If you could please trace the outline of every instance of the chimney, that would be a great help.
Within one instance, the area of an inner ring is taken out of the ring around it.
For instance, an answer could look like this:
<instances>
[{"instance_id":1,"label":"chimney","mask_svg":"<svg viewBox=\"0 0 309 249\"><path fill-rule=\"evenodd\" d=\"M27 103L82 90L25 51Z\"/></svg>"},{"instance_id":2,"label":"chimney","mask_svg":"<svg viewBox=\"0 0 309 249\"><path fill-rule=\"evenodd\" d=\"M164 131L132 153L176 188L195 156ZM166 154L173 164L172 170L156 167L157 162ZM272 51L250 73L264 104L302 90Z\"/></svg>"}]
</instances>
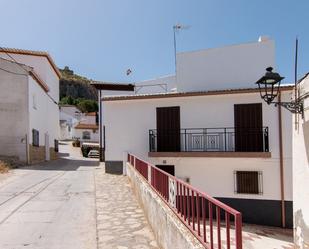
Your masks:
<instances>
[{"instance_id":1,"label":"chimney","mask_svg":"<svg viewBox=\"0 0 309 249\"><path fill-rule=\"evenodd\" d=\"M261 35L258 40L258 42L262 42L270 40L269 36L263 35Z\"/></svg>"}]
</instances>

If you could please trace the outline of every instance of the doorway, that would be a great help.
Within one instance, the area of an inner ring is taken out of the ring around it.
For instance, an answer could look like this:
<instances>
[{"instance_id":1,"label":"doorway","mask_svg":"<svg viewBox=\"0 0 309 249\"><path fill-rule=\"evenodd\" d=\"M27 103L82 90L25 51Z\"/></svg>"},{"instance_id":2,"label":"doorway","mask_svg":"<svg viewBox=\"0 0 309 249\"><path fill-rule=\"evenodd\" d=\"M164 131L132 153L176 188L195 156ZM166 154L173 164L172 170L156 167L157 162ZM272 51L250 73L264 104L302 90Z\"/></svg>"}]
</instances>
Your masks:
<instances>
[{"instance_id":1,"label":"doorway","mask_svg":"<svg viewBox=\"0 0 309 249\"><path fill-rule=\"evenodd\" d=\"M173 176L175 176L175 166L173 165L156 165L156 167Z\"/></svg>"}]
</instances>

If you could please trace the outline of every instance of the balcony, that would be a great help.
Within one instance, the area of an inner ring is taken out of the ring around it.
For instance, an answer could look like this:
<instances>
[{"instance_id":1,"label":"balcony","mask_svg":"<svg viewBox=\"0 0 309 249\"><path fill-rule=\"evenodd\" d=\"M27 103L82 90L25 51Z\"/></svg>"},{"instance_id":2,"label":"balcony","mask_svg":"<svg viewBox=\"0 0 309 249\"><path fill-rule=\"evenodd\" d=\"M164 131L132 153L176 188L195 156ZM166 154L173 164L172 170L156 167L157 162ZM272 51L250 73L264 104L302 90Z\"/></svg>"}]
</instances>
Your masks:
<instances>
[{"instance_id":1,"label":"balcony","mask_svg":"<svg viewBox=\"0 0 309 249\"><path fill-rule=\"evenodd\" d=\"M227 127L225 128L191 128L176 130L164 130L160 131L153 129L149 131L149 156L154 157L190 157L192 156L211 157L270 157L271 155L269 151L269 136L268 127L254 128L241 128Z\"/></svg>"}]
</instances>

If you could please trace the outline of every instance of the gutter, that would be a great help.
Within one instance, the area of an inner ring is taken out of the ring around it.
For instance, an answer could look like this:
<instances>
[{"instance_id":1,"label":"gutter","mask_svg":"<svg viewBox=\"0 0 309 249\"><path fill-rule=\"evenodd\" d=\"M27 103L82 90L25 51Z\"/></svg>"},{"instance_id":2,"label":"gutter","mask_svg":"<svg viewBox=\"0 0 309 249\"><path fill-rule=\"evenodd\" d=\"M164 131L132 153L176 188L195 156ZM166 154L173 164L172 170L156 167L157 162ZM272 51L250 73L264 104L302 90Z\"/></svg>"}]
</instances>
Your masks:
<instances>
[{"instance_id":1,"label":"gutter","mask_svg":"<svg viewBox=\"0 0 309 249\"><path fill-rule=\"evenodd\" d=\"M282 131L282 110L281 105L278 105L278 116L279 140L279 154L280 174L280 180L281 200L281 214L282 228L285 228L286 226L286 215L285 204L285 200L284 185L285 187L284 180L284 174L283 155L283 150ZM279 104L281 101L281 91L279 90L278 99Z\"/></svg>"}]
</instances>

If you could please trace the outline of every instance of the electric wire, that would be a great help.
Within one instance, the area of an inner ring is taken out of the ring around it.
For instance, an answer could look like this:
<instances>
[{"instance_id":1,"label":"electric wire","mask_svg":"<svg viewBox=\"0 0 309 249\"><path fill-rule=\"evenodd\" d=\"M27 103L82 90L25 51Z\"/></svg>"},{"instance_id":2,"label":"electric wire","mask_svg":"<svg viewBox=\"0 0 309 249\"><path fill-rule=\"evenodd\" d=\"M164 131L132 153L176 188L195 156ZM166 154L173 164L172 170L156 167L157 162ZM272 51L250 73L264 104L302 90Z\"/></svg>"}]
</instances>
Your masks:
<instances>
[{"instance_id":1,"label":"electric wire","mask_svg":"<svg viewBox=\"0 0 309 249\"><path fill-rule=\"evenodd\" d=\"M29 74L28 70L25 69L20 63L16 61L14 57L13 57L7 52L6 52L4 48L0 46L0 51L4 52L7 56L11 58L15 63L27 73L28 76ZM51 96L46 91L46 95L51 99L54 104L59 105L59 103ZM5 69L1 68L0 68L1 70L6 71ZM13 72L7 72L9 73L13 73ZM18 74L16 73L14 73L14 74Z\"/></svg>"},{"instance_id":2,"label":"electric wire","mask_svg":"<svg viewBox=\"0 0 309 249\"><path fill-rule=\"evenodd\" d=\"M29 74L20 73L16 73L8 70L0 67L0 70L4 71L8 73L14 74L15 75L19 75L26 76Z\"/></svg>"}]
</instances>

